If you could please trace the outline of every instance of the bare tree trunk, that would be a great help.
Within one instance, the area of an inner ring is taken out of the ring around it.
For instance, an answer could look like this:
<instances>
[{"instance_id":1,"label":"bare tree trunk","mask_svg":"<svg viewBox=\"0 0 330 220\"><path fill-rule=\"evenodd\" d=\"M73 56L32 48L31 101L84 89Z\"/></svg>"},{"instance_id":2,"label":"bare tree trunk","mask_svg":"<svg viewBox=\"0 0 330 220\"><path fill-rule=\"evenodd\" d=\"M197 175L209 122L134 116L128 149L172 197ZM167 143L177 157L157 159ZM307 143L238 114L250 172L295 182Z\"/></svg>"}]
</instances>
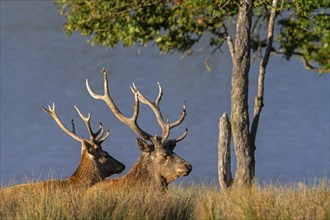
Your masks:
<instances>
[{"instance_id":1,"label":"bare tree trunk","mask_svg":"<svg viewBox=\"0 0 330 220\"><path fill-rule=\"evenodd\" d=\"M230 186L233 180L232 178L231 169L231 157L230 153L231 133L231 128L227 113L225 113L220 117L219 126L219 131L218 152L218 169L219 181L221 189L225 190L226 189Z\"/></svg>"},{"instance_id":2,"label":"bare tree trunk","mask_svg":"<svg viewBox=\"0 0 330 220\"><path fill-rule=\"evenodd\" d=\"M248 102L248 87L249 81L248 81L250 66L250 35L253 1L251 0L240 0L240 7L237 21L235 42L233 56L232 86L231 99L231 126L233 135L233 139L237 161L237 166L234 184L238 186L250 186L254 177L254 166L255 162L254 155L254 146L251 141L249 129L250 125L249 121Z\"/></svg>"},{"instance_id":3,"label":"bare tree trunk","mask_svg":"<svg viewBox=\"0 0 330 220\"><path fill-rule=\"evenodd\" d=\"M273 39L274 24L277 4L277 0L273 0L268 26L267 45L264 56L260 64L258 86L258 94L255 100L254 112L254 116L251 128L251 134L249 131L248 96L248 77L250 65L250 33L252 13L252 0L240 0L240 8L237 21L235 44L229 34L227 39L229 51L233 61L232 84L232 95L231 93L232 102L231 123L226 118L226 113L220 118L219 127L219 140L218 147L219 151L218 155L219 165L218 163L219 180L221 188L225 189L230 186L233 181L231 174L230 161L230 129L232 129L235 152L237 160L237 168L234 183L238 186L250 186L255 176L255 142L260 115L263 106L264 88L264 84L266 69L271 51Z\"/></svg>"}]
</instances>

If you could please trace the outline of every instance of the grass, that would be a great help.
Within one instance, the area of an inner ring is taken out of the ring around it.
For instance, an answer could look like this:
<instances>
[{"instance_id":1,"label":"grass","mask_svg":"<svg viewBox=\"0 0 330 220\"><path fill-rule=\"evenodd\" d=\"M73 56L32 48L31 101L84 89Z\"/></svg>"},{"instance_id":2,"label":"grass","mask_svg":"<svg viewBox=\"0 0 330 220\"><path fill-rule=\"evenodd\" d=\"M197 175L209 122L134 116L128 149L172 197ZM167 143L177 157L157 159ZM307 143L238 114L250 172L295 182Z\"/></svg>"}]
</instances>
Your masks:
<instances>
[{"instance_id":1,"label":"grass","mask_svg":"<svg viewBox=\"0 0 330 220\"><path fill-rule=\"evenodd\" d=\"M249 189L233 189L225 191L219 191L215 186L171 186L167 193L157 193L142 189L128 191L106 192L100 192L96 195L87 196L82 193L72 191L54 190L48 191L44 190L40 191L29 190L11 195L0 193L0 219L122 219L188 219L240 219L330 219L330 194L329 183L325 180L316 186L296 185L279 186L273 185L263 186L257 185Z\"/></svg>"}]
</instances>

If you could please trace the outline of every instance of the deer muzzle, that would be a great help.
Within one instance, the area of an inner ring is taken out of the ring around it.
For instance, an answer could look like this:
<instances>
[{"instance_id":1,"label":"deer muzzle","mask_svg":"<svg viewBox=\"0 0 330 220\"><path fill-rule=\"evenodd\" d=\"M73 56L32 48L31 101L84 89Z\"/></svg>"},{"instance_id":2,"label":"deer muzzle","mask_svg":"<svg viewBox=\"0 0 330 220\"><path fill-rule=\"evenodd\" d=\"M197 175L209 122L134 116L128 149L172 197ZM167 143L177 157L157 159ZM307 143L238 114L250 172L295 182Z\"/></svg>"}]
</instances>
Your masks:
<instances>
[{"instance_id":1,"label":"deer muzzle","mask_svg":"<svg viewBox=\"0 0 330 220\"><path fill-rule=\"evenodd\" d=\"M187 163L185 164L181 167L182 168L177 170L180 177L181 176L185 176L189 175L190 171L191 173L192 168L191 164Z\"/></svg>"}]
</instances>

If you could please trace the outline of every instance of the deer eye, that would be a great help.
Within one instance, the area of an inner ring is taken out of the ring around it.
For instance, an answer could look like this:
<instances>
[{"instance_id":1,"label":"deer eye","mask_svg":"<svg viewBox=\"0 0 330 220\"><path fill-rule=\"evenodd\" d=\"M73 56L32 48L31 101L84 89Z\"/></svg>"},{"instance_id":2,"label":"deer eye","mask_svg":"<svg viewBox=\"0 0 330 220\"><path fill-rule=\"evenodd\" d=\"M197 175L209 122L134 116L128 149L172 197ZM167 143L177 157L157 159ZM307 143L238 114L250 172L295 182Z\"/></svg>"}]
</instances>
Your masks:
<instances>
[{"instance_id":1,"label":"deer eye","mask_svg":"<svg viewBox=\"0 0 330 220\"><path fill-rule=\"evenodd\" d=\"M165 153L164 155L161 155L161 159L163 160L167 160L167 156L168 157Z\"/></svg>"},{"instance_id":2,"label":"deer eye","mask_svg":"<svg viewBox=\"0 0 330 220\"><path fill-rule=\"evenodd\" d=\"M107 162L107 161L110 156L109 155L105 155L99 158L99 162L103 164Z\"/></svg>"}]
</instances>

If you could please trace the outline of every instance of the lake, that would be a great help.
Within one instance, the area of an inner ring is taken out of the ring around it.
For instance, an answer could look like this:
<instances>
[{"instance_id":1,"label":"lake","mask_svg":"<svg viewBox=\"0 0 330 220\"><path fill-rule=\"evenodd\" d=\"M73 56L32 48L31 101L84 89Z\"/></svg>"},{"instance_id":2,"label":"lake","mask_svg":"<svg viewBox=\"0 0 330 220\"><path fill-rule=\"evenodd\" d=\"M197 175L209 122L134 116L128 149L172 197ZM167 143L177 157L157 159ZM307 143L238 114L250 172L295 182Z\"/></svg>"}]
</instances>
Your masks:
<instances>
[{"instance_id":1,"label":"lake","mask_svg":"<svg viewBox=\"0 0 330 220\"><path fill-rule=\"evenodd\" d=\"M210 51L203 51L180 60L180 54L160 55L156 47L150 46L146 48L133 47L125 48L120 45L112 49L108 49L98 46L91 47L85 38L76 33L68 38L63 31L64 17L59 16L56 7L52 1L1 1L1 148L0 165L1 183L7 185L14 180L19 183L31 178L43 180L50 176L56 178L66 178L74 172L80 160L80 144L64 133L51 118L41 110L41 106L47 106L54 101L59 116L69 128L71 118L75 119L77 135L89 137L85 127L72 105L77 105L84 114L91 113L92 126L96 130L99 119L111 133L103 148L126 165L125 175L137 159L140 153L136 143L136 135L116 118L103 102L92 99L86 90L85 81L88 78L92 87L98 92L102 91L103 80L99 70L104 67L110 75L109 85L113 99L124 114L130 116L133 111L133 96L129 88L133 82L146 97L153 99L158 95L157 81L162 84L164 91L161 107L164 118L173 121L178 119L182 109L182 104L186 102L188 113L184 123L171 131L171 137L177 137L186 127L190 130L188 136L177 145L175 152L193 165L193 170L189 176L175 180L184 184L217 182L217 157L218 123L219 117L225 112L230 113L231 72L232 64L226 48L223 48L224 54L218 53L210 59L211 73L206 70L204 60ZM329 74L320 75L304 69L302 62L294 57L289 63L283 57L271 57L267 71L265 86L265 106L262 111L257 138L256 163L256 178L262 182L284 182L309 181L314 178L329 177L329 162L330 158L329 145ZM160 134L160 129L152 112L146 106L141 106L139 123L142 128L152 134ZM258 62L251 66L250 77L250 118L253 113L253 104L257 86ZM235 169L235 157L232 165Z\"/></svg>"}]
</instances>

